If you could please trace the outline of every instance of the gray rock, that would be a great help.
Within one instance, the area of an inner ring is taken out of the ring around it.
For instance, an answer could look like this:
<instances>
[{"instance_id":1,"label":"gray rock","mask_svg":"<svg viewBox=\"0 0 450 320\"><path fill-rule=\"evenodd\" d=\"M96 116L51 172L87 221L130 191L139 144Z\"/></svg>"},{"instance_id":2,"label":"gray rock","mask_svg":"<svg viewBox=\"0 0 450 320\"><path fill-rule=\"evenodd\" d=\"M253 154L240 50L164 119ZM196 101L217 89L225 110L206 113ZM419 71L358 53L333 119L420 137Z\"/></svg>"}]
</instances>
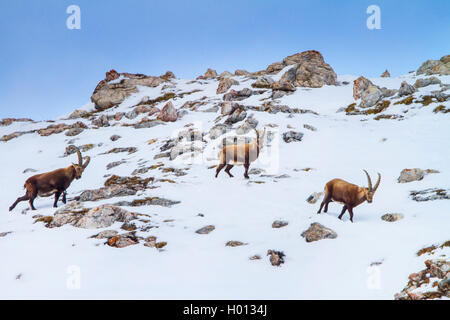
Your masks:
<instances>
[{"instance_id":1,"label":"gray rock","mask_svg":"<svg viewBox=\"0 0 450 320\"><path fill-rule=\"evenodd\" d=\"M411 169L404 169L402 170L398 179L398 183L406 183L414 181L418 181L423 179L426 173L425 171L419 168L415 168Z\"/></svg>"},{"instance_id":2,"label":"gray rock","mask_svg":"<svg viewBox=\"0 0 450 320\"><path fill-rule=\"evenodd\" d=\"M93 236L91 236L91 238L100 239L107 239L117 235L118 233L117 231L113 230L105 230Z\"/></svg>"},{"instance_id":3,"label":"gray rock","mask_svg":"<svg viewBox=\"0 0 450 320\"><path fill-rule=\"evenodd\" d=\"M306 242L310 242L317 241L324 239L333 239L337 238L337 233L331 229L328 228L324 226L319 223L312 223L309 228L302 233L301 236L305 238Z\"/></svg>"},{"instance_id":4,"label":"gray rock","mask_svg":"<svg viewBox=\"0 0 450 320\"><path fill-rule=\"evenodd\" d=\"M292 131L293 130L283 133L283 140L287 143L293 142L296 141L302 141L303 136L304 134L300 132Z\"/></svg>"},{"instance_id":5,"label":"gray rock","mask_svg":"<svg viewBox=\"0 0 450 320\"><path fill-rule=\"evenodd\" d=\"M315 192L311 194L306 200L307 202L311 204L315 204L317 201L321 199L324 193L322 192Z\"/></svg>"},{"instance_id":6,"label":"gray rock","mask_svg":"<svg viewBox=\"0 0 450 320\"><path fill-rule=\"evenodd\" d=\"M74 224L75 227L82 228L90 229L97 228L103 228L111 226L115 221L122 222L128 222L132 220L136 219L135 215L128 211L116 206L106 205L101 205L101 206L94 208L90 210Z\"/></svg>"},{"instance_id":7,"label":"gray rock","mask_svg":"<svg viewBox=\"0 0 450 320\"><path fill-rule=\"evenodd\" d=\"M390 222L394 222L400 220L404 218L404 215L399 213L387 213L389 214L385 214L380 218L384 221Z\"/></svg>"},{"instance_id":8,"label":"gray rock","mask_svg":"<svg viewBox=\"0 0 450 320\"><path fill-rule=\"evenodd\" d=\"M404 96L413 94L416 90L413 86L409 84L405 81L404 80L401 84L400 88L398 92L398 96Z\"/></svg>"},{"instance_id":9,"label":"gray rock","mask_svg":"<svg viewBox=\"0 0 450 320\"><path fill-rule=\"evenodd\" d=\"M263 77L259 77L256 82L255 81L252 85L253 88L264 88L269 89L274 82L274 81L271 77L267 76L261 76Z\"/></svg>"},{"instance_id":10,"label":"gray rock","mask_svg":"<svg viewBox=\"0 0 450 320\"><path fill-rule=\"evenodd\" d=\"M419 88L424 87L431 85L437 84L441 84L441 82L438 78L433 76L433 77L418 79L416 81L414 85L415 88Z\"/></svg>"},{"instance_id":11,"label":"gray rock","mask_svg":"<svg viewBox=\"0 0 450 320\"><path fill-rule=\"evenodd\" d=\"M111 141L116 141L122 137L118 135L112 135L110 138Z\"/></svg>"},{"instance_id":12,"label":"gray rock","mask_svg":"<svg viewBox=\"0 0 450 320\"><path fill-rule=\"evenodd\" d=\"M114 197L118 197L134 195L136 194L136 190L131 189L124 185L110 185L112 186L103 187L98 189L88 190L83 191L79 197L79 201L83 202L90 201L95 201L113 198Z\"/></svg>"},{"instance_id":13,"label":"gray rock","mask_svg":"<svg viewBox=\"0 0 450 320\"><path fill-rule=\"evenodd\" d=\"M228 91L232 85L238 85L239 83L239 82L233 79L229 78L223 78L219 83L216 92L216 94L220 94L224 93Z\"/></svg>"},{"instance_id":14,"label":"gray rock","mask_svg":"<svg viewBox=\"0 0 450 320\"><path fill-rule=\"evenodd\" d=\"M196 233L201 234L208 234L214 230L215 230L215 226L211 225L210 225L203 227L197 230Z\"/></svg>"},{"instance_id":15,"label":"gray rock","mask_svg":"<svg viewBox=\"0 0 450 320\"><path fill-rule=\"evenodd\" d=\"M108 169L106 170L109 170L122 164L126 163L126 161L124 160L120 160L122 161L118 161L107 164L106 168Z\"/></svg>"},{"instance_id":16,"label":"gray rock","mask_svg":"<svg viewBox=\"0 0 450 320\"><path fill-rule=\"evenodd\" d=\"M81 128L72 128L68 130L67 130L65 134L67 136L74 136L79 135L82 131L83 133L83 129Z\"/></svg>"},{"instance_id":17,"label":"gray rock","mask_svg":"<svg viewBox=\"0 0 450 320\"><path fill-rule=\"evenodd\" d=\"M417 75L424 74L428 75L437 74L442 76L443 75L450 75L450 55L445 55L447 56L443 56L440 60L429 60L423 63L419 69L417 71Z\"/></svg>"},{"instance_id":18,"label":"gray rock","mask_svg":"<svg viewBox=\"0 0 450 320\"><path fill-rule=\"evenodd\" d=\"M228 241L225 246L230 247L236 247L246 245L248 244L240 241L236 241L232 240L234 241Z\"/></svg>"},{"instance_id":19,"label":"gray rock","mask_svg":"<svg viewBox=\"0 0 450 320\"><path fill-rule=\"evenodd\" d=\"M230 125L241 121L245 119L247 115L246 111L243 111L245 110L241 108L237 108L225 121L225 125L226 124Z\"/></svg>"},{"instance_id":20,"label":"gray rock","mask_svg":"<svg viewBox=\"0 0 450 320\"><path fill-rule=\"evenodd\" d=\"M267 255L269 256L269 260L273 267L274 266L279 266L285 262L284 260L285 254L281 251L272 250L268 250Z\"/></svg>"},{"instance_id":21,"label":"gray rock","mask_svg":"<svg viewBox=\"0 0 450 320\"><path fill-rule=\"evenodd\" d=\"M272 228L280 228L284 227L288 225L288 222L287 221L277 220L272 223Z\"/></svg>"},{"instance_id":22,"label":"gray rock","mask_svg":"<svg viewBox=\"0 0 450 320\"><path fill-rule=\"evenodd\" d=\"M430 188L425 190L417 191L412 191L411 190L410 195L414 201L422 202L427 201L442 200L446 200L450 199L450 189L434 188Z\"/></svg>"}]
</instances>

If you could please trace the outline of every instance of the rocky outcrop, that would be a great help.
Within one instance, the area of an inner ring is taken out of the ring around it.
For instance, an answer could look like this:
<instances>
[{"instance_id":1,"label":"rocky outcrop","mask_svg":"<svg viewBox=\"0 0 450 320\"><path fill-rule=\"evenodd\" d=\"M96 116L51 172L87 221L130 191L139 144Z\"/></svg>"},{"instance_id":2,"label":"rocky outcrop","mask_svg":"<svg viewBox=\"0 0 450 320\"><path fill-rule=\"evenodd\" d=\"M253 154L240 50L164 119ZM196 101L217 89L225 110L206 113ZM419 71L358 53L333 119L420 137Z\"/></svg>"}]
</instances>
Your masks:
<instances>
[{"instance_id":1,"label":"rocky outcrop","mask_svg":"<svg viewBox=\"0 0 450 320\"><path fill-rule=\"evenodd\" d=\"M101 205L101 206L94 208L90 210L79 219L74 225L75 227L89 229L99 228L103 228L111 226L115 221L122 222L128 222L132 220L136 219L135 214L116 206L106 205Z\"/></svg>"},{"instance_id":2,"label":"rocky outcrop","mask_svg":"<svg viewBox=\"0 0 450 320\"><path fill-rule=\"evenodd\" d=\"M387 78L391 76L388 70L386 68L385 72L382 73L380 77Z\"/></svg>"},{"instance_id":3,"label":"rocky outcrop","mask_svg":"<svg viewBox=\"0 0 450 320\"><path fill-rule=\"evenodd\" d=\"M317 241L324 239L333 239L337 238L337 233L331 229L327 228L319 223L312 223L309 228L302 233L301 236L305 238L306 242L310 242Z\"/></svg>"},{"instance_id":4,"label":"rocky outcrop","mask_svg":"<svg viewBox=\"0 0 450 320\"><path fill-rule=\"evenodd\" d=\"M447 56L443 56L440 60L429 60L423 63L416 73L418 75L422 74L429 75L435 74L440 75L450 75L450 55L445 55Z\"/></svg>"},{"instance_id":5,"label":"rocky outcrop","mask_svg":"<svg viewBox=\"0 0 450 320\"><path fill-rule=\"evenodd\" d=\"M223 78L219 83L216 92L216 94L221 94L226 92L233 85L238 85L239 83L239 82L233 79L229 78Z\"/></svg>"},{"instance_id":6,"label":"rocky outcrop","mask_svg":"<svg viewBox=\"0 0 450 320\"><path fill-rule=\"evenodd\" d=\"M100 82L95 89L91 97L91 101L95 104L95 108L99 110L107 109L120 104L130 95L137 92L137 86L155 87L167 80L160 77L142 75L144 74L118 73L114 70L112 70L108 72L107 71L105 79ZM122 80L115 82L120 76Z\"/></svg>"},{"instance_id":7,"label":"rocky outcrop","mask_svg":"<svg viewBox=\"0 0 450 320\"><path fill-rule=\"evenodd\" d=\"M379 87L374 85L371 81L362 76L353 81L353 96L355 100L361 99L361 103L359 105L360 108L368 108L374 106L383 96L383 92Z\"/></svg>"},{"instance_id":8,"label":"rocky outcrop","mask_svg":"<svg viewBox=\"0 0 450 320\"><path fill-rule=\"evenodd\" d=\"M425 263L426 268L416 273L413 273L408 276L409 281L405 288L399 293L395 294L395 300L426 300L433 299L450 298L450 262L443 259L434 259L432 260L426 260Z\"/></svg>"},{"instance_id":9,"label":"rocky outcrop","mask_svg":"<svg viewBox=\"0 0 450 320\"><path fill-rule=\"evenodd\" d=\"M433 77L417 79L414 85L415 88L419 88L424 87L431 85L437 84L441 84L441 82L438 78L433 76Z\"/></svg>"},{"instance_id":10,"label":"rocky outcrop","mask_svg":"<svg viewBox=\"0 0 450 320\"><path fill-rule=\"evenodd\" d=\"M212 79L217 77L218 75L216 71L210 68L208 68L204 75L197 77L197 79Z\"/></svg>"},{"instance_id":11,"label":"rocky outcrop","mask_svg":"<svg viewBox=\"0 0 450 320\"><path fill-rule=\"evenodd\" d=\"M236 75L234 76L245 76L249 75L249 72L245 70L240 69L236 69L234 74Z\"/></svg>"},{"instance_id":12,"label":"rocky outcrop","mask_svg":"<svg viewBox=\"0 0 450 320\"><path fill-rule=\"evenodd\" d=\"M337 76L333 69L324 60L321 54L318 51L313 50L295 54L287 57L283 61L283 66L292 65L294 66L286 72L282 77L281 80L289 80L295 87L306 87L319 88L325 85L336 85Z\"/></svg>"},{"instance_id":13,"label":"rocky outcrop","mask_svg":"<svg viewBox=\"0 0 450 320\"><path fill-rule=\"evenodd\" d=\"M262 76L258 78L256 82L254 82L251 86L254 88L258 88L269 89L274 82L274 81L271 77L267 76Z\"/></svg>"}]
</instances>

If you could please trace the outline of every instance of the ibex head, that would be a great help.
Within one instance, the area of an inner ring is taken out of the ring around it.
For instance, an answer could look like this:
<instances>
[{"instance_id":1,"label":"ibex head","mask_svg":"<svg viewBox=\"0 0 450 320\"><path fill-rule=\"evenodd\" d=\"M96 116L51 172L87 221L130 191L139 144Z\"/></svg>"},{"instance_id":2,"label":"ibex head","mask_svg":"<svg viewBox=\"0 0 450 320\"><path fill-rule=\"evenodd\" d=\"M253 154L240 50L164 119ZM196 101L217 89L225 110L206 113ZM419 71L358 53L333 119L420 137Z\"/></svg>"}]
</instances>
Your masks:
<instances>
[{"instance_id":1,"label":"ibex head","mask_svg":"<svg viewBox=\"0 0 450 320\"><path fill-rule=\"evenodd\" d=\"M374 187L372 187L372 182L370 177L367 171L365 170L363 170L366 174L368 181L368 188L364 188L365 193L365 197L368 203L372 203L373 199L373 197L380 183L381 177L380 173L378 173L378 179Z\"/></svg>"},{"instance_id":2,"label":"ibex head","mask_svg":"<svg viewBox=\"0 0 450 320\"><path fill-rule=\"evenodd\" d=\"M78 147L71 145L70 148L72 148L77 153L78 159L78 164L74 164L74 162L72 165L75 170L75 177L76 179L80 179L82 175L82 174L88 165L90 161L90 157L89 156L85 157L85 160L83 164L83 158L81 153Z\"/></svg>"}]
</instances>

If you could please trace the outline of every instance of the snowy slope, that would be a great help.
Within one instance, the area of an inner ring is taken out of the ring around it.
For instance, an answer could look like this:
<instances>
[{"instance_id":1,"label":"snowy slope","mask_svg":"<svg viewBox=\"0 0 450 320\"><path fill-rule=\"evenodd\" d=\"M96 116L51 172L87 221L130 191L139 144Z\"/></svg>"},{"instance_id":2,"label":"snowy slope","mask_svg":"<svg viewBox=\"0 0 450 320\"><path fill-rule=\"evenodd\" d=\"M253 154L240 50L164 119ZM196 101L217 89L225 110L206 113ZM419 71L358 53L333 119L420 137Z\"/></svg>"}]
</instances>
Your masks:
<instances>
[{"instance_id":1,"label":"snowy slope","mask_svg":"<svg viewBox=\"0 0 450 320\"><path fill-rule=\"evenodd\" d=\"M246 111L259 121L258 129L268 124L278 124L276 146L278 165L272 176L250 175L250 181L244 179L242 166L233 168L233 180L223 172L215 179L215 169L207 169L216 163L218 139L211 141L206 137L208 153L196 159L193 164L166 158L153 160L165 140L172 137L187 124L193 123L207 134L220 112L201 112L222 101L222 95L216 95L218 80L205 80L195 83L182 79L172 80L178 92L200 91L172 101L177 109L186 102L207 96L210 102L196 112L190 111L181 120L147 129L119 126L85 130L75 138L75 145L96 144L94 148L82 154L93 157L81 180L75 180L69 189L69 199L85 190L102 187L107 173L128 177L144 159L147 166L161 162L167 167L188 168L186 176L177 177L153 169L141 177L172 178L176 183L154 182L160 188L144 190L142 196L158 196L182 202L170 208L156 206L125 208L130 211L149 214L154 228L140 234L144 237L153 236L169 244L161 251L139 244L119 249L104 245L105 240L89 239L103 229L80 229L70 225L49 229L42 223L34 223L33 214L54 215L53 198L38 198L35 202L38 211L21 213L29 204L22 201L11 214L7 209L15 199L23 194L23 183L32 173L22 173L27 167L43 172L67 166L76 161L76 156L62 157L70 139L62 133L41 138L37 133L27 134L0 144L0 183L2 187L0 233L13 231L0 239L0 250L3 262L0 267L0 298L53 298L235 299L390 299L405 286L409 274L423 268L424 257L417 257L416 252L424 246L449 240L450 200L419 202L411 200L409 191L436 187L449 189L450 173L450 114L436 114L432 111L438 104L393 105L383 113L404 114L405 120L373 120L373 116L347 115L337 110L354 102L352 95L352 76L339 76L338 81L350 81L349 85L327 86L318 89L298 88L296 92L279 99L280 105L313 110L319 114L289 114ZM367 182L362 169L367 169L373 178L380 172L383 179L372 204L363 204L355 209L354 224L349 221L348 213L338 221L341 205L331 203L328 214L316 215L320 203L310 204L305 201L312 192L322 192L325 182L338 177L365 187ZM161 86L154 88L143 87L117 107L101 113L129 112L145 95L154 98L164 94ZM299 235L314 222L318 222L337 232L338 238L308 243ZM402 168L439 169L439 174L428 174L423 180L402 184L396 182ZM401 77L370 79L374 84L397 90L403 80L413 84L417 77L413 73ZM44 128L53 123L16 123L0 128L0 137L13 132ZM302 142L285 143L280 137L288 125L305 134ZM286 255L285 263L279 267L271 266L266 255L268 249L282 250ZM269 91L238 102L250 106L261 105L261 99L271 96ZM392 224L379 219L384 213L403 213L405 218ZM74 290L68 285L73 267L80 272L80 288ZM113 148L134 146L139 150L135 153L101 154ZM86 207L138 198L131 196L86 203ZM237 90L248 87L255 81L244 77L233 77L241 83L231 88ZM208 235L196 234L196 229L213 224L216 229ZM280 219L290 222L287 227L272 229L272 221ZM239 247L226 247L225 242L235 239L249 244ZM55 122L70 124L80 121L91 127L87 119L68 120L63 117ZM414 93L417 97L438 89L429 85ZM106 164L124 159L128 162L106 171ZM379 276L379 286L368 285L374 275ZM304 123L317 127L317 132L303 129ZM138 122L144 115L132 120L122 119L121 124ZM108 138L115 133L122 139L114 142ZM450 76L438 77L444 83L450 83ZM264 168L265 163L255 163L250 168ZM110 229L120 231L121 223L115 223ZM369 267L373 262L383 262L375 269ZM93 110L93 104L86 104L82 109ZM258 253L262 260L248 260ZM157 143L147 144L150 139L158 139ZM290 177L275 178L283 173Z\"/></svg>"}]
</instances>

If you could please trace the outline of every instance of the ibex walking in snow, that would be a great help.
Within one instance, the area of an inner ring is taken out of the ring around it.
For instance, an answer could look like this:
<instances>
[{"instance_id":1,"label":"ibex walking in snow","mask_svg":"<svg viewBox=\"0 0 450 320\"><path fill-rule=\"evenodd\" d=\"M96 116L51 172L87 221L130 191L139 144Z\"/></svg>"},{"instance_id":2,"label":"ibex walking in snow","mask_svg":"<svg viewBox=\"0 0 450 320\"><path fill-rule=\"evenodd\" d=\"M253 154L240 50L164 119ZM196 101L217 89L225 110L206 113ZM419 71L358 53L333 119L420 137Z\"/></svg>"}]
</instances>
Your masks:
<instances>
[{"instance_id":1,"label":"ibex walking in snow","mask_svg":"<svg viewBox=\"0 0 450 320\"><path fill-rule=\"evenodd\" d=\"M319 210L317 213L320 214L324 205L325 207L324 212L328 212L328 204L333 201L344 204L342 211L338 218L341 219L347 209L349 211L351 223L353 221L353 208L366 201L372 203L374 194L379 186L381 178L381 176L378 172L378 179L374 187L372 187L371 179L366 170L362 170L366 173L368 181L368 188L362 187L352 184L340 179L334 179L328 182L325 187L324 197Z\"/></svg>"},{"instance_id":2,"label":"ibex walking in snow","mask_svg":"<svg viewBox=\"0 0 450 320\"><path fill-rule=\"evenodd\" d=\"M74 149L78 156L78 164L73 164L66 168L59 169L46 173L35 175L26 180L25 185L26 192L24 196L20 197L13 203L9 209L11 212L19 202L28 200L32 210L36 210L33 204L34 201L37 196L44 197L48 197L55 194L54 207L57 207L57 202L62 193L63 195L62 201L65 205L66 201L66 191L74 179L80 179L84 170L85 170L90 161L90 157L86 157L84 164L80 150L74 146L70 146L70 148Z\"/></svg>"},{"instance_id":3,"label":"ibex walking in snow","mask_svg":"<svg viewBox=\"0 0 450 320\"><path fill-rule=\"evenodd\" d=\"M217 167L215 177L217 178L221 170L226 166L225 172L231 177L234 177L230 172L234 165L244 165L245 171L243 176L247 179L249 178L248 174L248 170L251 163L255 161L259 156L260 151L263 144L266 131L266 128L262 134L262 135L255 129L256 135L256 140L250 143L243 144L237 145L230 145L224 146L222 150L219 153L219 163Z\"/></svg>"}]
</instances>

